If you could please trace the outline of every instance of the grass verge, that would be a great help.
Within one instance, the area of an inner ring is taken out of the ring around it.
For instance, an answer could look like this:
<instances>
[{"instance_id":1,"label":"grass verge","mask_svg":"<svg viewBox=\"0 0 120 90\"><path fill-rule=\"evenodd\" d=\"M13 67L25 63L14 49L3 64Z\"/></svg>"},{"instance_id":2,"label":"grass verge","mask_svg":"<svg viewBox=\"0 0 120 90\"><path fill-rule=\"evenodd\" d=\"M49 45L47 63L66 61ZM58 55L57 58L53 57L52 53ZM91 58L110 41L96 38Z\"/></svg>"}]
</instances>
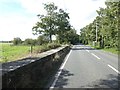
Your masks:
<instances>
[{"instance_id":1,"label":"grass verge","mask_svg":"<svg viewBox=\"0 0 120 90\"><path fill-rule=\"evenodd\" d=\"M98 46L87 45L90 46L91 46L91 47L96 49L101 50L115 54L118 54L118 49L116 48L101 48Z\"/></svg>"},{"instance_id":2,"label":"grass verge","mask_svg":"<svg viewBox=\"0 0 120 90\"><path fill-rule=\"evenodd\" d=\"M101 50L115 54L118 54L118 50L115 48L105 48L101 49Z\"/></svg>"}]
</instances>

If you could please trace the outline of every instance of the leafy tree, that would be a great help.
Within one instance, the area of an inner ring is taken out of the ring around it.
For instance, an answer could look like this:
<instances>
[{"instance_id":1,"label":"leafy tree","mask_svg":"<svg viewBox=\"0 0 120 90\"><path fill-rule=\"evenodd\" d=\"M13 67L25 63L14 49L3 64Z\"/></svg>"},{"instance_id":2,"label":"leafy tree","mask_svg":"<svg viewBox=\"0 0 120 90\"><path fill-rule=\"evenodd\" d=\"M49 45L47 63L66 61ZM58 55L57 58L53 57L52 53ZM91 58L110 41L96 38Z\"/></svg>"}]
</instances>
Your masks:
<instances>
[{"instance_id":1,"label":"leafy tree","mask_svg":"<svg viewBox=\"0 0 120 90\"><path fill-rule=\"evenodd\" d=\"M59 8L59 12L57 13L56 20L57 18L56 22L57 28L57 33L56 34L58 35L58 39L61 44L63 42L65 37L63 36L68 34L65 33L69 33L67 32L71 30L71 26L69 22L69 17L68 12L67 14L64 10L60 9ZM66 39L67 39L67 38L66 37Z\"/></svg>"},{"instance_id":2,"label":"leafy tree","mask_svg":"<svg viewBox=\"0 0 120 90\"><path fill-rule=\"evenodd\" d=\"M55 11L57 10L57 6L54 5L54 3L49 3L51 4L44 4L44 8L47 12L47 15L41 15L39 14L38 16L40 20L38 20L40 21L35 24L37 25L32 28L33 30L33 32L34 30L36 35L38 31L39 34L44 33L46 35L48 35L50 39L50 42L52 42L52 35L56 34L55 33L54 29L55 31L55 22L54 24L55 20L55 16L56 12Z\"/></svg>"},{"instance_id":3,"label":"leafy tree","mask_svg":"<svg viewBox=\"0 0 120 90\"><path fill-rule=\"evenodd\" d=\"M94 20L93 22L81 29L81 35L80 40L85 44L87 41L89 44L92 43L94 40L95 42L96 36L96 27L97 29L97 37L98 35L97 41L100 47L103 48L118 47L118 28L119 12L119 8L120 2L105 2L106 8L101 8L98 10L97 11L98 15Z\"/></svg>"},{"instance_id":4,"label":"leafy tree","mask_svg":"<svg viewBox=\"0 0 120 90\"><path fill-rule=\"evenodd\" d=\"M38 42L37 41L33 39L27 38L26 40L25 38L24 44L27 45L34 45Z\"/></svg>"},{"instance_id":5,"label":"leafy tree","mask_svg":"<svg viewBox=\"0 0 120 90\"><path fill-rule=\"evenodd\" d=\"M15 38L14 37L13 44L15 45L19 45L23 42L22 41L19 37Z\"/></svg>"},{"instance_id":6,"label":"leafy tree","mask_svg":"<svg viewBox=\"0 0 120 90\"><path fill-rule=\"evenodd\" d=\"M50 3L48 4L44 4L44 8L47 12L47 15L41 15L39 14L38 16L40 20L36 24L32 29L35 35L36 34L43 34L49 36L50 42L52 42L52 35L56 35L59 36L59 40L60 42L65 40L61 40L63 39L63 34L70 30L70 26L71 27L68 18L69 20L68 12L67 14L64 10L60 9L58 10L57 6L54 5L54 3Z\"/></svg>"},{"instance_id":7,"label":"leafy tree","mask_svg":"<svg viewBox=\"0 0 120 90\"><path fill-rule=\"evenodd\" d=\"M79 36L80 35L76 34L76 30L74 29L72 29L63 34L63 40L62 38L63 42L66 42L71 44L74 44L79 43Z\"/></svg>"},{"instance_id":8,"label":"leafy tree","mask_svg":"<svg viewBox=\"0 0 120 90\"><path fill-rule=\"evenodd\" d=\"M49 41L48 37L43 35L40 35L37 39L37 44L40 45L45 44L43 43L48 43Z\"/></svg>"}]
</instances>

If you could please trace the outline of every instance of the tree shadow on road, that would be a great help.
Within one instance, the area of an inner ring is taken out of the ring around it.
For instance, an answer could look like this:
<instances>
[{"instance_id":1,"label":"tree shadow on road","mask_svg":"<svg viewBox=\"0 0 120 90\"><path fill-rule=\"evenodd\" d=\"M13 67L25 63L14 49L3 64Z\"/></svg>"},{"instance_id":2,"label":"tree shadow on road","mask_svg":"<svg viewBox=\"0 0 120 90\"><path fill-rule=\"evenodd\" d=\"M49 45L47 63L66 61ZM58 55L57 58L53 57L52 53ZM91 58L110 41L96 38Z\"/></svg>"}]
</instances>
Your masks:
<instances>
[{"instance_id":1,"label":"tree shadow on road","mask_svg":"<svg viewBox=\"0 0 120 90\"><path fill-rule=\"evenodd\" d=\"M64 88L64 85L65 87L68 83L68 78L74 75L74 74L67 70L63 69L56 83L55 87L60 88Z\"/></svg>"},{"instance_id":2,"label":"tree shadow on road","mask_svg":"<svg viewBox=\"0 0 120 90\"><path fill-rule=\"evenodd\" d=\"M72 89L70 90L74 89L72 90L76 89L75 90L77 89L84 90L120 90L119 88L120 82L120 75L117 75L109 74L106 79L102 79L94 81L95 82L89 83L89 84L84 86L80 86L79 89L78 87L74 88L70 87L72 88L68 88L68 90ZM57 81L54 89L52 90L60 90L58 89L62 90L62 88L66 88L67 89L66 87L69 83L69 77L74 76L74 74L67 70L62 70L62 72Z\"/></svg>"},{"instance_id":3,"label":"tree shadow on road","mask_svg":"<svg viewBox=\"0 0 120 90\"><path fill-rule=\"evenodd\" d=\"M81 87L84 88L88 87L89 89L89 87L92 88L96 88L100 89L98 88L104 89L115 90L119 90L120 80L120 75L116 76L112 74L109 74L107 77L107 79L101 79L93 82L88 85L84 86Z\"/></svg>"}]
</instances>

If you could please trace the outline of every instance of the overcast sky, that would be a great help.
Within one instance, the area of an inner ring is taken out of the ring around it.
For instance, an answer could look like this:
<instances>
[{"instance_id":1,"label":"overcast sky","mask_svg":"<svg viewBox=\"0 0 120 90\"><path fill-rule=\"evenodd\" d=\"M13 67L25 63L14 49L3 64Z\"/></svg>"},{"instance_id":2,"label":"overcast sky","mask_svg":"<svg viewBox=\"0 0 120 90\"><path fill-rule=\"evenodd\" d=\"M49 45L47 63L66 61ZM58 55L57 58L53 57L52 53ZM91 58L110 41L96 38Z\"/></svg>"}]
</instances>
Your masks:
<instances>
[{"instance_id":1,"label":"overcast sky","mask_svg":"<svg viewBox=\"0 0 120 90\"><path fill-rule=\"evenodd\" d=\"M96 10L99 10L99 7L105 7L105 3L104 5L105 0L0 0L0 41L3 40L13 40L14 37L19 37L23 40L27 38L36 38L36 36L32 35L32 28L37 21L38 19L36 15L39 14L44 14L43 4L41 3L54 2L57 7L58 5L58 8L61 8L65 10L69 13L70 18L70 22L73 27L77 30L77 33L79 33L81 28L85 26L93 21L97 15Z\"/></svg>"}]
</instances>

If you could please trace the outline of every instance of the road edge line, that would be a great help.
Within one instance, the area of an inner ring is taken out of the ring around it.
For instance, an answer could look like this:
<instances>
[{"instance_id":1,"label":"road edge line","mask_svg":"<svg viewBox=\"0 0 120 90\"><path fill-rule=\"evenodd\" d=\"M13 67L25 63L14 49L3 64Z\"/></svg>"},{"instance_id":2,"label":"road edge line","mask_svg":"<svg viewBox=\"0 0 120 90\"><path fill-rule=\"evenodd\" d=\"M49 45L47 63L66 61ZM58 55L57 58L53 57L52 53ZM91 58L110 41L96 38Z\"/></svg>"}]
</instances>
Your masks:
<instances>
[{"instance_id":1,"label":"road edge line","mask_svg":"<svg viewBox=\"0 0 120 90\"><path fill-rule=\"evenodd\" d=\"M50 89L54 88L55 85L62 71L62 70L64 67L66 63L67 62L70 55L72 51L71 49L65 60L62 64L57 73L55 76L55 80L54 81L50 87Z\"/></svg>"}]
</instances>

